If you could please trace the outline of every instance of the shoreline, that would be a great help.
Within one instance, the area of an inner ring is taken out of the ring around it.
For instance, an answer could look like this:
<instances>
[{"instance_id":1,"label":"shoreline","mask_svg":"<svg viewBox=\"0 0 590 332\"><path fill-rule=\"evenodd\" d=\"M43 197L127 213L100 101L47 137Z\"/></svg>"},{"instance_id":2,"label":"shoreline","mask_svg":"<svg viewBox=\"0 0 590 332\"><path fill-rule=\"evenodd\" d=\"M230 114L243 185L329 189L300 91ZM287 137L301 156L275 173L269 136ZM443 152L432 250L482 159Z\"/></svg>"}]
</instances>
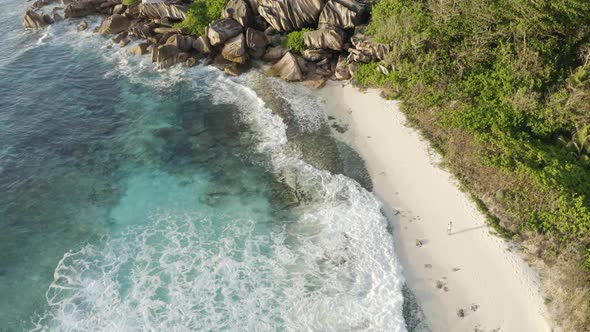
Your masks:
<instances>
[{"instance_id":1,"label":"shoreline","mask_svg":"<svg viewBox=\"0 0 590 332\"><path fill-rule=\"evenodd\" d=\"M515 245L491 234L483 215L466 193L460 191L458 182L449 172L438 167L441 158L415 130L405 126L405 116L399 109L397 103L383 99L378 90L372 89L362 92L348 83L330 81L319 93L326 97L326 114L335 118L338 125L348 129L342 134L333 129L333 135L353 147L364 160L374 186L373 192L383 203L386 214L392 224L396 253L402 264L407 285L414 294L433 331L551 331L537 273L531 269L518 253ZM452 233L447 235L447 223L453 221ZM460 308L466 313L462 319L458 314ZM417 248L415 240L420 240L423 245Z\"/></svg>"}]
</instances>

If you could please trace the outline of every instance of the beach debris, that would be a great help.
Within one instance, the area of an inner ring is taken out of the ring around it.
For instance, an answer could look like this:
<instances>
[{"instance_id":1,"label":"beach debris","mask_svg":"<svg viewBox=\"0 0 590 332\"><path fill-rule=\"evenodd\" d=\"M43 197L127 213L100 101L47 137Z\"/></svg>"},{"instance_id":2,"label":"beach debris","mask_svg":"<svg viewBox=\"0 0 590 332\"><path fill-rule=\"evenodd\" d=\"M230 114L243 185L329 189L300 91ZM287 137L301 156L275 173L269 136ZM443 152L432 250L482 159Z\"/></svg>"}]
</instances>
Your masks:
<instances>
[{"instance_id":1,"label":"beach debris","mask_svg":"<svg viewBox=\"0 0 590 332\"><path fill-rule=\"evenodd\" d=\"M449 290L448 286L444 286L443 289L445 292L448 292Z\"/></svg>"},{"instance_id":2,"label":"beach debris","mask_svg":"<svg viewBox=\"0 0 590 332\"><path fill-rule=\"evenodd\" d=\"M436 283L436 288L438 289L442 289L443 285L444 287L444 282L441 280L437 280Z\"/></svg>"},{"instance_id":3,"label":"beach debris","mask_svg":"<svg viewBox=\"0 0 590 332\"><path fill-rule=\"evenodd\" d=\"M470 308L472 312L473 311L474 312L478 310L479 306L480 305L478 305L474 303L475 304L472 304Z\"/></svg>"},{"instance_id":4,"label":"beach debris","mask_svg":"<svg viewBox=\"0 0 590 332\"><path fill-rule=\"evenodd\" d=\"M421 247L423 244L423 242L418 239L416 239L416 243L414 244L418 247Z\"/></svg>"},{"instance_id":5,"label":"beach debris","mask_svg":"<svg viewBox=\"0 0 590 332\"><path fill-rule=\"evenodd\" d=\"M461 308L457 310L457 316L461 318L465 317L465 313L464 309Z\"/></svg>"}]
</instances>

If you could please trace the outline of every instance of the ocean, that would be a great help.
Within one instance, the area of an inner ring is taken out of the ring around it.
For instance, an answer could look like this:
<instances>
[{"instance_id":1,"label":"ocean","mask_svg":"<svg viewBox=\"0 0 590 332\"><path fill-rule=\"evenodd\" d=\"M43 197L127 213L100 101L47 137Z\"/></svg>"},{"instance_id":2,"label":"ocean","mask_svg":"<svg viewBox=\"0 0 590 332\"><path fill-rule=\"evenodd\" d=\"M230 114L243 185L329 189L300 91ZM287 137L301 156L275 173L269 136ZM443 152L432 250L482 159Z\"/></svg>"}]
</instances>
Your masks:
<instances>
[{"instance_id":1,"label":"ocean","mask_svg":"<svg viewBox=\"0 0 590 332\"><path fill-rule=\"evenodd\" d=\"M134 57L108 39L90 32L101 20L90 17L88 31L76 32L77 21L65 20L38 31L22 31L21 20L29 3L0 0L0 30L4 35L0 53L0 331L405 331L402 269L395 255L389 222L382 214L380 202L370 193L371 185L362 161L351 148L331 137L322 97L302 86L267 77L258 69L235 78L209 66L157 70L148 57Z\"/></svg>"}]
</instances>

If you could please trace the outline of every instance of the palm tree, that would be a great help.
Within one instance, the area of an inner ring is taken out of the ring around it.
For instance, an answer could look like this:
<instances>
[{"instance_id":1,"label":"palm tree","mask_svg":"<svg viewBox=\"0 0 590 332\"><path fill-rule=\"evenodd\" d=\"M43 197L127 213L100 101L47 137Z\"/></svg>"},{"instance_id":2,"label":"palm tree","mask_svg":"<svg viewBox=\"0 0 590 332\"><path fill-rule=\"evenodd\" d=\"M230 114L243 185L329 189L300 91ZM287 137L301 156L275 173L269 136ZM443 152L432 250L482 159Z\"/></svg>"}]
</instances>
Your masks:
<instances>
[{"instance_id":1,"label":"palm tree","mask_svg":"<svg viewBox=\"0 0 590 332\"><path fill-rule=\"evenodd\" d=\"M568 140L563 137L558 138L571 152L575 157L585 159L589 158L590 152L590 125L586 125L582 127L576 125L576 130L572 133L572 137Z\"/></svg>"}]
</instances>

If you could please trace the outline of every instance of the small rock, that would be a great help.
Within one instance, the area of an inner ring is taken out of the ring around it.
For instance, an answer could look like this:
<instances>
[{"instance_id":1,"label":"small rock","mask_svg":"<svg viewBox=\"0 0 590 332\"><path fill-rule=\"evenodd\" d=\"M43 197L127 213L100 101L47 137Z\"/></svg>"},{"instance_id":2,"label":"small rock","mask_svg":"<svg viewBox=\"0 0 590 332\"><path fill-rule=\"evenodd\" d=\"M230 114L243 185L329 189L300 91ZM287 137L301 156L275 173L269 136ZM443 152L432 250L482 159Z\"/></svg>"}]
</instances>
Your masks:
<instances>
[{"instance_id":1,"label":"small rock","mask_svg":"<svg viewBox=\"0 0 590 332\"><path fill-rule=\"evenodd\" d=\"M129 38L125 38L123 39L119 42L119 46L121 47L125 47L126 46L130 43L130 39Z\"/></svg>"},{"instance_id":2,"label":"small rock","mask_svg":"<svg viewBox=\"0 0 590 332\"><path fill-rule=\"evenodd\" d=\"M313 89L319 89L325 86L327 80L324 76L318 75L314 73L312 73L308 75L303 83L306 86Z\"/></svg>"},{"instance_id":3,"label":"small rock","mask_svg":"<svg viewBox=\"0 0 590 332\"><path fill-rule=\"evenodd\" d=\"M52 16L48 14L44 14L43 17L43 21L47 24L51 24L55 23L55 22Z\"/></svg>"},{"instance_id":4,"label":"small rock","mask_svg":"<svg viewBox=\"0 0 590 332\"><path fill-rule=\"evenodd\" d=\"M386 67L382 65L378 65L377 70L382 74L387 76L388 74L389 76L389 71Z\"/></svg>"},{"instance_id":5,"label":"small rock","mask_svg":"<svg viewBox=\"0 0 590 332\"><path fill-rule=\"evenodd\" d=\"M25 13L22 24L24 29L38 29L43 27L47 25L42 15L30 9Z\"/></svg>"},{"instance_id":6,"label":"small rock","mask_svg":"<svg viewBox=\"0 0 590 332\"><path fill-rule=\"evenodd\" d=\"M128 50L129 53L135 55L142 55L147 54L149 44L146 42L141 42L130 47Z\"/></svg>"},{"instance_id":7,"label":"small rock","mask_svg":"<svg viewBox=\"0 0 590 332\"><path fill-rule=\"evenodd\" d=\"M302 80L303 76L302 72L299 66L297 59L288 51L281 59L281 60L271 67L267 73L271 76L279 76L283 79L287 81L298 81Z\"/></svg>"},{"instance_id":8,"label":"small rock","mask_svg":"<svg viewBox=\"0 0 590 332\"><path fill-rule=\"evenodd\" d=\"M191 67L195 66L198 62L194 57L191 57L186 60L185 65L187 67Z\"/></svg>"},{"instance_id":9,"label":"small rock","mask_svg":"<svg viewBox=\"0 0 590 332\"><path fill-rule=\"evenodd\" d=\"M457 314L457 316L461 318L465 317L465 313L464 309L458 309Z\"/></svg>"},{"instance_id":10,"label":"small rock","mask_svg":"<svg viewBox=\"0 0 590 332\"><path fill-rule=\"evenodd\" d=\"M436 288L438 289L442 289L442 288L444 285L443 281L439 280L437 280L436 283Z\"/></svg>"},{"instance_id":11,"label":"small rock","mask_svg":"<svg viewBox=\"0 0 590 332\"><path fill-rule=\"evenodd\" d=\"M60 13L55 12L53 13L52 14L52 18L54 22L56 22L64 20L64 17L59 14Z\"/></svg>"},{"instance_id":12,"label":"small rock","mask_svg":"<svg viewBox=\"0 0 590 332\"><path fill-rule=\"evenodd\" d=\"M112 41L117 44L119 43L128 36L128 32L126 31L125 31L118 33L113 39L112 37Z\"/></svg>"}]
</instances>

